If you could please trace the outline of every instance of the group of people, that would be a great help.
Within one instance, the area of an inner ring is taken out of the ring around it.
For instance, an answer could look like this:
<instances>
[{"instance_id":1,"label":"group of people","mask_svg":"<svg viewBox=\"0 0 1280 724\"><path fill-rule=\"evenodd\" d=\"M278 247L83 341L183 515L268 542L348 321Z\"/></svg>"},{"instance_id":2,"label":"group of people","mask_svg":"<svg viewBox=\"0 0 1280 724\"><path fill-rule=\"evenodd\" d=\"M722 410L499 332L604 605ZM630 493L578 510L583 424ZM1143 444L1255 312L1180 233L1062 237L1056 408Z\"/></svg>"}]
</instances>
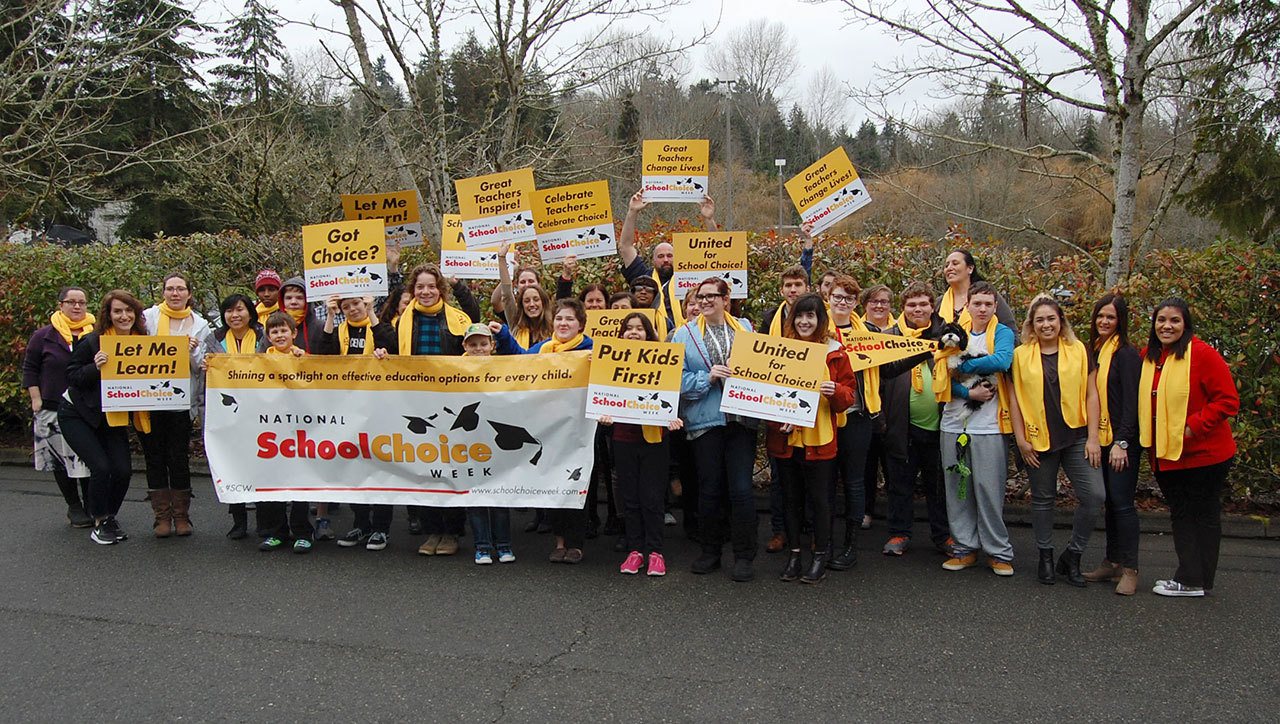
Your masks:
<instances>
[{"instance_id":1,"label":"group of people","mask_svg":"<svg viewBox=\"0 0 1280 724\"><path fill-rule=\"evenodd\" d=\"M664 530L681 511L685 534L701 546L689 570L702 575L721 569L728 543L733 581L752 581L759 546L753 480L757 446L762 436L770 464L772 536L765 550L784 553L779 579L815 583L855 565L881 470L888 496L886 556L903 556L912 547L915 493L923 492L930 540L950 572L983 565L998 576L1013 576L1014 551L1003 518L1010 442L1030 481L1038 579L1042 584L1114 581L1116 594L1132 595L1138 588L1139 523L1134 498L1143 450L1170 509L1179 569L1152 589L1165 596L1203 596L1215 586L1222 495L1236 449L1228 420L1239 408L1235 386L1223 357L1198 337L1188 303L1171 297L1154 308L1145 343L1131 342L1129 305L1121 294L1106 294L1093 305L1088 339L1078 339L1058 302L1048 295L1033 298L1020 322L967 250L951 251L942 270L946 290L937 296L926 269L897 295L884 284L866 286L836 269L811 278L814 240L807 232L799 264L781 272L781 297L756 326L741 316L724 280L710 277L682 297L675 292L672 245L659 242L646 259L636 247L636 225L647 203L640 192L631 198L617 243L627 287L578 286L578 264L567 259L550 294L534 268L501 269L492 299L495 319L485 324L471 287L424 263L403 277L393 271L388 297L307 299L305 282L264 269L253 282L254 297L235 293L223 300L214 327L191 309L192 280L180 272L165 276L160 303L146 309L128 290L108 291L91 315L87 293L74 285L61 290L50 324L34 332L26 351L23 380L34 412L35 466L52 472L66 501L68 521L104 546L128 539L117 518L132 476L128 429L133 426L144 454L155 537L191 536L189 438L203 411L203 371L213 354L358 355L460 355L527 354L592 349L584 330L588 309L652 309L625 317L619 334L628 339L676 342L685 348L678 419L664 427L599 420L586 507L537 511L527 529L552 534L551 563L580 563L586 540L599 534L602 497L605 535L616 534L622 574L665 575ZM826 346L825 369L814 427L795 427L722 412L720 403L736 333L756 331ZM102 412L103 336L147 334L188 336L196 403L189 412ZM318 541L382 551L387 546L394 506L351 504L354 526L340 536L331 527L331 504L257 502L255 516L260 549L306 552ZM513 563L511 509L414 506L406 510L411 534L425 536L418 553L454 556L469 521L476 564ZM853 372L847 347L861 330L937 341L938 351ZM1070 537L1059 550L1052 525L1060 470L1067 476L1077 503ZM1101 564L1087 571L1081 562L1099 512L1105 510L1106 544ZM231 505L231 539L248 537L248 505ZM708 197L699 205L705 227L715 230L714 203Z\"/></svg>"}]
</instances>

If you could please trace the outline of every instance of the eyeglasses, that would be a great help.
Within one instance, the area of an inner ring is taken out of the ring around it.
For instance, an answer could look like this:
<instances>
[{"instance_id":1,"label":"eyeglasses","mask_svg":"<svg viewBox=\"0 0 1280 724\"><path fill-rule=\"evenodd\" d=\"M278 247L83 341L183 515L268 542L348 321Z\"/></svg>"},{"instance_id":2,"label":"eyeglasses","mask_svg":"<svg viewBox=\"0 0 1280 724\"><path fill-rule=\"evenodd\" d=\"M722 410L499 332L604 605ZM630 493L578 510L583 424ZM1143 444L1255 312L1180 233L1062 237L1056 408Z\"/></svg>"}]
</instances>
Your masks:
<instances>
[{"instance_id":1,"label":"eyeglasses","mask_svg":"<svg viewBox=\"0 0 1280 724\"><path fill-rule=\"evenodd\" d=\"M890 304L890 300L886 299L871 299L873 300L868 300L867 305L869 306L874 305L879 306L883 305L886 306Z\"/></svg>"},{"instance_id":2,"label":"eyeglasses","mask_svg":"<svg viewBox=\"0 0 1280 724\"><path fill-rule=\"evenodd\" d=\"M722 298L726 295L718 293L700 293L695 296L695 300L702 301L708 301Z\"/></svg>"},{"instance_id":3,"label":"eyeglasses","mask_svg":"<svg viewBox=\"0 0 1280 724\"><path fill-rule=\"evenodd\" d=\"M630 288L631 293L647 292L652 293L657 293L653 288L643 285L638 285Z\"/></svg>"},{"instance_id":4,"label":"eyeglasses","mask_svg":"<svg viewBox=\"0 0 1280 724\"><path fill-rule=\"evenodd\" d=\"M59 303L66 305L74 307L83 307L87 306L87 301L69 300L63 300Z\"/></svg>"},{"instance_id":5,"label":"eyeglasses","mask_svg":"<svg viewBox=\"0 0 1280 724\"><path fill-rule=\"evenodd\" d=\"M165 286L163 292L185 292L189 289L185 286Z\"/></svg>"},{"instance_id":6,"label":"eyeglasses","mask_svg":"<svg viewBox=\"0 0 1280 724\"><path fill-rule=\"evenodd\" d=\"M831 303L836 304L849 304L853 303L854 299L852 297L840 295L831 295L830 298Z\"/></svg>"}]
</instances>

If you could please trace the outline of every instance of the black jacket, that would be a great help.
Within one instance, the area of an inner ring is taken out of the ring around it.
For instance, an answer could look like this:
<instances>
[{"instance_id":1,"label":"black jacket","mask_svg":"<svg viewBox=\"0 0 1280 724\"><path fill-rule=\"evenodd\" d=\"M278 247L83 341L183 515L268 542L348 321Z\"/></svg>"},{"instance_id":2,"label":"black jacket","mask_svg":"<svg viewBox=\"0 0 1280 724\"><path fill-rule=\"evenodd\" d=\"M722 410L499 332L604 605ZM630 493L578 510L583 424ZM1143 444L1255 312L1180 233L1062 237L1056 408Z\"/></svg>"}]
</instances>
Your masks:
<instances>
[{"instance_id":1,"label":"black jacket","mask_svg":"<svg viewBox=\"0 0 1280 724\"><path fill-rule=\"evenodd\" d=\"M397 354L399 342L397 330L388 320L381 320L372 329L375 348L385 348L389 354ZM322 328L317 344L316 354L325 355L338 355L342 354L340 339L337 326L332 333L325 333ZM353 331L353 335L358 333Z\"/></svg>"},{"instance_id":2,"label":"black jacket","mask_svg":"<svg viewBox=\"0 0 1280 724\"><path fill-rule=\"evenodd\" d=\"M80 338L72 349L70 358L67 364L68 396L75 411L91 426L96 429L104 425L105 419L101 403L101 374L93 359L100 349L99 333L93 332Z\"/></svg>"},{"instance_id":3,"label":"black jacket","mask_svg":"<svg viewBox=\"0 0 1280 724\"><path fill-rule=\"evenodd\" d=\"M882 433L882 441L888 455L900 459L907 458L907 447L911 385L909 372L917 365L932 358L930 352L883 365L880 369L881 389L881 413L876 420L876 430ZM935 319L932 326L922 336L929 339L936 338L941 326L940 320ZM896 324L886 329L882 333L901 336L901 331ZM879 328L869 322L865 324L871 331L880 332Z\"/></svg>"}]
</instances>

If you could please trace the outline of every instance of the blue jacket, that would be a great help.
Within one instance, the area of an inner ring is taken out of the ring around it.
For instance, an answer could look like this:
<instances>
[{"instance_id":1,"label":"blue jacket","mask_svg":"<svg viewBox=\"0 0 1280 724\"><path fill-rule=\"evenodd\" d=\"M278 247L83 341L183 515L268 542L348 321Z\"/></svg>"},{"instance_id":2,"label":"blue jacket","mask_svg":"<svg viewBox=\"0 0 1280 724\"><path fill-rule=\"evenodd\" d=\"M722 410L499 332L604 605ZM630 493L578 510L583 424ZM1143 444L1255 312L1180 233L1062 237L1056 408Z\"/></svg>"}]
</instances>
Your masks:
<instances>
[{"instance_id":1,"label":"blue jacket","mask_svg":"<svg viewBox=\"0 0 1280 724\"><path fill-rule=\"evenodd\" d=\"M995 331L995 343L993 352L987 355L962 362L956 370L959 374L969 374L986 375L1002 372L1008 372L1011 366L1016 345L1014 334L1011 329L1003 324L997 323ZM952 394L954 398L968 399L968 388L953 380L952 385Z\"/></svg>"},{"instance_id":2,"label":"blue jacket","mask_svg":"<svg viewBox=\"0 0 1280 724\"><path fill-rule=\"evenodd\" d=\"M720 407L723 388L722 384L711 384L709 356L695 319L688 322L675 331L672 342L684 345L684 368L682 373L680 415L685 423L685 430L691 432L725 425L726 421ZM746 331L755 331L748 320L739 317L738 321Z\"/></svg>"},{"instance_id":3,"label":"blue jacket","mask_svg":"<svg viewBox=\"0 0 1280 724\"><path fill-rule=\"evenodd\" d=\"M503 325L499 332L495 335L496 349L497 354L503 355L520 354L539 354L542 348L549 340L540 341L527 349L523 348L512 336L507 326ZM593 343L590 337L584 336L582 343L575 347L573 351L592 349Z\"/></svg>"}]
</instances>

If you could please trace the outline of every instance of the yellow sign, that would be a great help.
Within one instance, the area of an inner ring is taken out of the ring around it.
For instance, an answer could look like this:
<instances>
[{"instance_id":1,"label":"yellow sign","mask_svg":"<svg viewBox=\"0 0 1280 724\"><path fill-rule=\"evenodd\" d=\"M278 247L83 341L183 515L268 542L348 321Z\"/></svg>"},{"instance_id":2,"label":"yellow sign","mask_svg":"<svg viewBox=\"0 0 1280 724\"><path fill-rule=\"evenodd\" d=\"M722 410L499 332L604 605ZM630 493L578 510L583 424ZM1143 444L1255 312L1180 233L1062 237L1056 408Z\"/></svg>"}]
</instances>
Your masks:
<instances>
[{"instance_id":1,"label":"yellow sign","mask_svg":"<svg viewBox=\"0 0 1280 724\"><path fill-rule=\"evenodd\" d=\"M186 335L161 336L128 335L124 336L108 335L100 337L101 349L107 356L107 362L101 369L101 401L103 411L183 410L189 409L191 402L189 339Z\"/></svg>"},{"instance_id":2,"label":"yellow sign","mask_svg":"<svg viewBox=\"0 0 1280 724\"><path fill-rule=\"evenodd\" d=\"M707 195L709 167L709 140L644 140L642 150L642 189L646 200L652 202L698 202Z\"/></svg>"},{"instance_id":3,"label":"yellow sign","mask_svg":"<svg viewBox=\"0 0 1280 724\"><path fill-rule=\"evenodd\" d=\"M937 349L936 343L932 340L871 332L862 327L856 325L848 330L841 330L841 340L848 355L852 370L856 372L868 368L893 362L923 353L931 353Z\"/></svg>"},{"instance_id":4,"label":"yellow sign","mask_svg":"<svg viewBox=\"0 0 1280 724\"><path fill-rule=\"evenodd\" d=\"M380 218L304 226L302 230L305 280L309 299L322 299L334 294L344 297L387 294L388 288L384 224Z\"/></svg>"},{"instance_id":5,"label":"yellow sign","mask_svg":"<svg viewBox=\"0 0 1280 724\"><path fill-rule=\"evenodd\" d=\"M786 182L785 186L803 222L814 225L811 233L818 234L871 202L866 188L850 161L843 147L838 147Z\"/></svg>"},{"instance_id":6,"label":"yellow sign","mask_svg":"<svg viewBox=\"0 0 1280 724\"><path fill-rule=\"evenodd\" d=\"M537 237L532 210L535 186L532 168L455 180L455 187L467 249L476 249L498 245L504 242L514 243L533 240Z\"/></svg>"},{"instance_id":7,"label":"yellow sign","mask_svg":"<svg viewBox=\"0 0 1280 724\"><path fill-rule=\"evenodd\" d=\"M547 189L539 189L534 194L534 212L541 259L545 264L560 261L569 255L574 255L580 259L609 256L616 253L615 231L611 212L608 181L595 181Z\"/></svg>"},{"instance_id":8,"label":"yellow sign","mask_svg":"<svg viewBox=\"0 0 1280 724\"><path fill-rule=\"evenodd\" d=\"M672 240L674 251L673 265L675 284L675 293L680 299L707 278L713 276L721 278L729 285L731 299L745 299L748 293L748 277L747 268L748 246L746 231L723 232L673 233Z\"/></svg>"},{"instance_id":9,"label":"yellow sign","mask_svg":"<svg viewBox=\"0 0 1280 724\"><path fill-rule=\"evenodd\" d=\"M444 276L471 279L499 279L498 254L498 247L468 250L465 242L460 214L444 214L442 220L441 243L441 269ZM508 260L509 273L514 274L514 254Z\"/></svg>"},{"instance_id":10,"label":"yellow sign","mask_svg":"<svg viewBox=\"0 0 1280 724\"><path fill-rule=\"evenodd\" d=\"M403 247L423 245L423 238L417 192L412 190L370 194L341 194L345 220L357 220L379 218L385 222L386 244L398 244Z\"/></svg>"},{"instance_id":11,"label":"yellow sign","mask_svg":"<svg viewBox=\"0 0 1280 724\"><path fill-rule=\"evenodd\" d=\"M620 336L621 325L624 319L631 314L638 312L645 315L652 324L656 325L656 310L651 308L635 309L586 310L587 320L584 330L584 334L594 340L601 338L616 338Z\"/></svg>"},{"instance_id":12,"label":"yellow sign","mask_svg":"<svg viewBox=\"0 0 1280 724\"><path fill-rule=\"evenodd\" d=\"M826 375L827 345L812 343L748 332L737 332L734 336L733 345L728 363L733 375L725 381L720 411L811 428L815 422L819 396L819 385Z\"/></svg>"},{"instance_id":13,"label":"yellow sign","mask_svg":"<svg viewBox=\"0 0 1280 724\"><path fill-rule=\"evenodd\" d=\"M639 424L663 424L677 418L684 355L683 345L667 343L605 338L594 343L585 416L594 419L607 415L617 421Z\"/></svg>"}]
</instances>

